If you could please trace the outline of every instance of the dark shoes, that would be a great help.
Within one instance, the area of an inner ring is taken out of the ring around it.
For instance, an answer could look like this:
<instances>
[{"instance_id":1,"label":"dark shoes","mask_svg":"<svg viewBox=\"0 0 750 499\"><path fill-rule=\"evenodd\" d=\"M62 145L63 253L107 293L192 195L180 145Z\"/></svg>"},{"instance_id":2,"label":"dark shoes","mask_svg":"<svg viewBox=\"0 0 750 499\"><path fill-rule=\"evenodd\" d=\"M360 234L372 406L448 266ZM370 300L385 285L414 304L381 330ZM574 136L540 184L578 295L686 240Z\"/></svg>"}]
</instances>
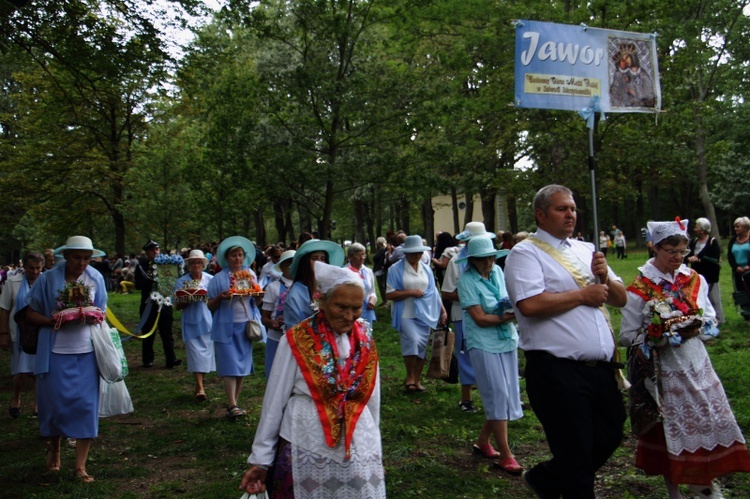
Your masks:
<instances>
[{"instance_id":1,"label":"dark shoes","mask_svg":"<svg viewBox=\"0 0 750 499\"><path fill-rule=\"evenodd\" d=\"M478 409L474 406L472 401L470 400L468 401L461 401L457 404L462 411L472 413L478 412Z\"/></svg>"},{"instance_id":2,"label":"dark shoes","mask_svg":"<svg viewBox=\"0 0 750 499\"><path fill-rule=\"evenodd\" d=\"M182 361L181 359L176 359L170 366L169 363L166 367L167 369L171 369L173 368L181 365Z\"/></svg>"},{"instance_id":3,"label":"dark shoes","mask_svg":"<svg viewBox=\"0 0 750 499\"><path fill-rule=\"evenodd\" d=\"M144 362L142 365L143 368L149 368L153 367L153 362Z\"/></svg>"},{"instance_id":4,"label":"dark shoes","mask_svg":"<svg viewBox=\"0 0 750 499\"><path fill-rule=\"evenodd\" d=\"M8 410L9 414L11 418L15 419L19 417L21 410L20 412L20 407L10 407L9 405Z\"/></svg>"}]
</instances>

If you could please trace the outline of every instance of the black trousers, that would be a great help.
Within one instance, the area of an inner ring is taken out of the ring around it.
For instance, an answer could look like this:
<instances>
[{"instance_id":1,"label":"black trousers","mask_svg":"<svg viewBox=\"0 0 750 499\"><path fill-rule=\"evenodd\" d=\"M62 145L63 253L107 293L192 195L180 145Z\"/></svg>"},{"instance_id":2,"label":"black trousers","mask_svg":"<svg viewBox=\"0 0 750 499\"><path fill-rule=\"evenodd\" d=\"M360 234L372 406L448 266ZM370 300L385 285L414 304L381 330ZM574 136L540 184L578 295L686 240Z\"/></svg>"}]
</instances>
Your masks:
<instances>
[{"instance_id":1,"label":"black trousers","mask_svg":"<svg viewBox=\"0 0 750 499\"><path fill-rule=\"evenodd\" d=\"M173 307L163 306L161 312L157 328L162 342L165 355L165 362L167 367L173 367L176 358L174 350L174 342L172 330L173 322ZM152 335L142 340L142 363L145 365L154 363L154 350L155 334ZM141 332L143 334L151 330L157 317L158 306L154 304Z\"/></svg>"},{"instance_id":2,"label":"black trousers","mask_svg":"<svg viewBox=\"0 0 750 499\"><path fill-rule=\"evenodd\" d=\"M553 458L534 466L529 472L529 480L543 487L544 497L582 498L593 499L595 473L606 461L621 443L626 413L622 395L618 390L613 367L602 363L594 365L554 357L544 352L526 352L526 386L531 406L543 426Z\"/></svg>"}]
</instances>

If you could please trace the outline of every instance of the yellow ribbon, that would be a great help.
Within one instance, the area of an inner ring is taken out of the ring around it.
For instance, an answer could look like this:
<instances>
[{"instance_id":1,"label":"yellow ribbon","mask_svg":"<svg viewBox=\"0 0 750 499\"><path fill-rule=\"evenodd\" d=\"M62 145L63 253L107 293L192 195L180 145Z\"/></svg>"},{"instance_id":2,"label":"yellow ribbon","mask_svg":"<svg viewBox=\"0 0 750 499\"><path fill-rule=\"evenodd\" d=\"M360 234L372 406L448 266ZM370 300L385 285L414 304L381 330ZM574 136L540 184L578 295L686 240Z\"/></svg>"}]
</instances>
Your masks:
<instances>
[{"instance_id":1,"label":"yellow ribbon","mask_svg":"<svg viewBox=\"0 0 750 499\"><path fill-rule=\"evenodd\" d=\"M129 331L116 317L112 311L111 307L107 307L106 312L106 316L110 324L114 327L119 331L125 334L139 339L143 339L148 337L152 335L156 331L158 324L159 318L161 311L158 311L156 319L152 328L148 333L141 335L137 335Z\"/></svg>"}]
</instances>

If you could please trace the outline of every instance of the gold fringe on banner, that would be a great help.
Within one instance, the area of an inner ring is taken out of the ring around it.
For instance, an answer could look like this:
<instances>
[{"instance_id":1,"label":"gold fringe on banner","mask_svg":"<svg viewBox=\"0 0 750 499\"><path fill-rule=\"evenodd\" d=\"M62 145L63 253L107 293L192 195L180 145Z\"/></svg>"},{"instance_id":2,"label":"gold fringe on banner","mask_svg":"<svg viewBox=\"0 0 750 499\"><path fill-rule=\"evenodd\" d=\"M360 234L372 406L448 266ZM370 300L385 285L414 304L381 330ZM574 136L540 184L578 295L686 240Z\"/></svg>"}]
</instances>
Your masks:
<instances>
[{"instance_id":1,"label":"gold fringe on banner","mask_svg":"<svg viewBox=\"0 0 750 499\"><path fill-rule=\"evenodd\" d=\"M111 307L107 307L106 312L106 316L111 325L119 331L125 334L139 339L143 339L148 337L152 335L156 331L158 324L161 311L158 312L156 319L152 328L148 333L141 335L137 335L129 331L116 317L112 311Z\"/></svg>"}]
</instances>

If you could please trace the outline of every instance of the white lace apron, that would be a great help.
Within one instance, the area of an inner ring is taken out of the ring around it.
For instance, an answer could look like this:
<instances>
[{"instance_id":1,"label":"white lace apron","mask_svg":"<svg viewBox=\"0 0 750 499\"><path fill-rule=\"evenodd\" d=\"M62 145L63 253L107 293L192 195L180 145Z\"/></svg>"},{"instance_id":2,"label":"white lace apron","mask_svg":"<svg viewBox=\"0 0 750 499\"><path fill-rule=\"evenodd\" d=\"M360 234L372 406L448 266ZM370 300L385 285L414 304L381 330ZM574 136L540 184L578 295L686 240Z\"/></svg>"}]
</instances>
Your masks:
<instances>
[{"instance_id":1,"label":"white lace apron","mask_svg":"<svg viewBox=\"0 0 750 499\"><path fill-rule=\"evenodd\" d=\"M310 397L303 395L295 395L289 401L288 411L292 411L291 445L295 499L315 498L320 499L328 498L347 499L357 498L368 499L386 498L380 432L368 409L364 410L356 426L352 441L350 459L345 461L344 439L343 434L336 448L330 448L325 443L325 438L319 416L314 401Z\"/></svg>"}]
</instances>

